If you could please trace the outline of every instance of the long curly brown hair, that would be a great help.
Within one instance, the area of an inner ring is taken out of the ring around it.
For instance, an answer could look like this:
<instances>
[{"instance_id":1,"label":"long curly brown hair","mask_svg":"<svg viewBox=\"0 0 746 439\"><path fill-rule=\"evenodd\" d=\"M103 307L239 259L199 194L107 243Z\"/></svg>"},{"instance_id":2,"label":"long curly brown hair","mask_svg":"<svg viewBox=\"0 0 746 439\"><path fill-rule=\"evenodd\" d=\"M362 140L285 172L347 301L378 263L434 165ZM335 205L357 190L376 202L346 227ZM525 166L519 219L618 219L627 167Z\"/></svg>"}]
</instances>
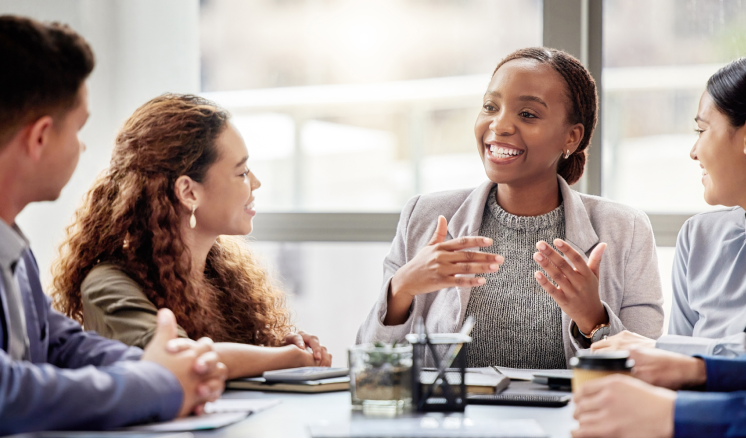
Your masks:
<instances>
[{"instance_id":1,"label":"long curly brown hair","mask_svg":"<svg viewBox=\"0 0 746 439\"><path fill-rule=\"evenodd\" d=\"M129 118L117 137L110 166L98 179L86 195L71 224L66 230L66 238L53 265L52 295L57 309L84 324L80 287L84 279L97 264L104 263L115 265L140 285L147 296L158 308L169 307L191 339L208 336L216 340L271 346L281 345L285 335L293 330L284 295L238 237L221 236L208 253L203 280L191 275L191 262L181 232L183 210L173 188L178 176L186 175L198 182L202 182L208 169L219 157L215 141L227 126L229 114L210 101L196 96L167 94L147 102Z\"/></svg>"}]
</instances>

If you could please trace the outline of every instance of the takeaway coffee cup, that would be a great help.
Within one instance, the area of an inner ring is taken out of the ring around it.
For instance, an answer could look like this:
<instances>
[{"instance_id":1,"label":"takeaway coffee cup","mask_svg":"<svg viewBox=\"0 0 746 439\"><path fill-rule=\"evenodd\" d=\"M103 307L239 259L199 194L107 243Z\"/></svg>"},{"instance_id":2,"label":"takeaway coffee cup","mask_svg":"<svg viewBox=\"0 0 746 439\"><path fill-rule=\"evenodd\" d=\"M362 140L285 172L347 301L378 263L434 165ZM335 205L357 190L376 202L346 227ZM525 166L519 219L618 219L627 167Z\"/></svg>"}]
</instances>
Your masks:
<instances>
[{"instance_id":1,"label":"takeaway coffee cup","mask_svg":"<svg viewBox=\"0 0 746 439\"><path fill-rule=\"evenodd\" d=\"M614 374L623 374L630 375L634 364L634 360L629 359L629 351L607 351L609 352L587 353L580 353L570 360L570 364L573 369L572 388L575 391L586 382Z\"/></svg>"}]
</instances>

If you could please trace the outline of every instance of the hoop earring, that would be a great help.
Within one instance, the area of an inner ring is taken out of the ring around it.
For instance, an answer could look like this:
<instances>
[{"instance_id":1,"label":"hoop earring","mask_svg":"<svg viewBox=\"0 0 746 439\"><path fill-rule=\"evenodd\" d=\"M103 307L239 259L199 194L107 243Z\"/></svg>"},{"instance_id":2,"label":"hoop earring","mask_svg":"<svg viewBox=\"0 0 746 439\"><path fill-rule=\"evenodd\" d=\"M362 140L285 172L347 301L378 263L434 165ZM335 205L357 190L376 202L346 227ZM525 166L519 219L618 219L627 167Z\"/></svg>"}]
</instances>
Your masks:
<instances>
[{"instance_id":1,"label":"hoop earring","mask_svg":"<svg viewBox=\"0 0 746 439\"><path fill-rule=\"evenodd\" d=\"M195 215L196 205L193 205L189 224L191 229L193 229L196 227L196 223L197 224Z\"/></svg>"},{"instance_id":2,"label":"hoop earring","mask_svg":"<svg viewBox=\"0 0 746 439\"><path fill-rule=\"evenodd\" d=\"M566 154L564 155L564 159L568 159L570 155L570 153L569 148L567 151L566 149Z\"/></svg>"}]
</instances>

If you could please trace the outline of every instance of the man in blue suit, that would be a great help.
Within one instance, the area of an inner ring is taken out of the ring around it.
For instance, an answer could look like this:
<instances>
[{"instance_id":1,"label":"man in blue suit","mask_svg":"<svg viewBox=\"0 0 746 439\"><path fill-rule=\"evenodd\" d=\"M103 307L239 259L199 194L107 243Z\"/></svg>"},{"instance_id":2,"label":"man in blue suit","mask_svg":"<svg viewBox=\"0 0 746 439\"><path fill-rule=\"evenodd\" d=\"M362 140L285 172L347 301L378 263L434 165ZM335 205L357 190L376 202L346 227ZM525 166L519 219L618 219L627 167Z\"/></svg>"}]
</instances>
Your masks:
<instances>
[{"instance_id":1,"label":"man in blue suit","mask_svg":"<svg viewBox=\"0 0 746 439\"><path fill-rule=\"evenodd\" d=\"M25 237L15 223L16 217L28 203L56 199L74 171L80 154L85 148L77 135L89 116L86 81L94 66L93 54L84 39L64 25L41 23L21 17L0 16L0 59L4 60L0 73L0 436L28 431L71 429L106 429L135 423L167 420L199 411L205 402L216 399L223 390L226 371L207 338L199 341L179 352L168 345L176 336L175 318L168 309L158 313L158 330L152 342L144 351L83 331L80 325L52 309L39 281L38 267Z\"/></svg>"},{"instance_id":2,"label":"man in blue suit","mask_svg":"<svg viewBox=\"0 0 746 439\"><path fill-rule=\"evenodd\" d=\"M746 437L746 356L731 358L719 356L689 356L657 349L632 350L630 356L635 362L631 377L622 375L614 375L585 383L578 389L574 389L576 406L575 417L579 423L578 429L572 432L574 437Z\"/></svg>"}]
</instances>

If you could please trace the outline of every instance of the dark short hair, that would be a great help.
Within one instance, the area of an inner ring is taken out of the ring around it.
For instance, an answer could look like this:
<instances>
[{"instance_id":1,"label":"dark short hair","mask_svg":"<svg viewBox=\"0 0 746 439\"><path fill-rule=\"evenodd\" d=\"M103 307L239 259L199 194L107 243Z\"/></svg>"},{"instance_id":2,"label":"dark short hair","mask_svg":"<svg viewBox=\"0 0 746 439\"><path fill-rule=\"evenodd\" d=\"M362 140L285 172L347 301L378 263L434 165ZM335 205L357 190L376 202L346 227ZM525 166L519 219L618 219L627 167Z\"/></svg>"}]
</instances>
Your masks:
<instances>
[{"instance_id":1,"label":"dark short hair","mask_svg":"<svg viewBox=\"0 0 746 439\"><path fill-rule=\"evenodd\" d=\"M707 85L707 92L712 98L718 108L729 120L733 127L739 128L746 123L746 56L733 61L722 68L709 78Z\"/></svg>"},{"instance_id":2,"label":"dark short hair","mask_svg":"<svg viewBox=\"0 0 746 439\"><path fill-rule=\"evenodd\" d=\"M0 17L0 58L4 66L0 69L0 150L26 124L45 115L54 115L72 108L76 105L78 90L94 68L94 55L88 43L78 34L66 25L58 23L43 23L24 17L4 15Z\"/></svg>"}]
</instances>

